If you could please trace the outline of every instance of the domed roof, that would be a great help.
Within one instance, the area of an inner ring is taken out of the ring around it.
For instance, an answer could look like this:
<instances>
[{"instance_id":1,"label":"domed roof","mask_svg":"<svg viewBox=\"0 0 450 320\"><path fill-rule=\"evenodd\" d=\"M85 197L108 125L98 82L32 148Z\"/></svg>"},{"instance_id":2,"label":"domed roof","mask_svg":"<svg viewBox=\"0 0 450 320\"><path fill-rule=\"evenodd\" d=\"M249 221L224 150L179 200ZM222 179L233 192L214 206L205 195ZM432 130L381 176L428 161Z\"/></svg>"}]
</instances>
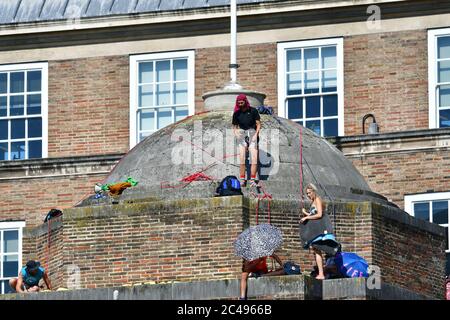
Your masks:
<instances>
[{"instance_id":1,"label":"domed roof","mask_svg":"<svg viewBox=\"0 0 450 320\"><path fill-rule=\"evenodd\" d=\"M125 181L129 176L138 181L138 185L125 190L120 199L133 199L152 198L169 199L213 197L218 183L227 175L239 176L238 148L232 133L232 112L208 112L192 116L164 128L147 137L122 158L104 182L113 183ZM270 115L261 115L260 152L260 168L259 175L264 192L272 195L273 199L283 199L298 200L301 193L300 184L301 175L303 187L310 182L316 185L321 196L329 201L367 200L386 203L386 198L372 192L362 176L349 160L336 148L325 139L317 135L312 131L290 120ZM91 197L84 200L81 205L87 205L98 203ZM200 176L207 180L188 182ZM300 151L302 147L302 162L300 165ZM244 188L244 193L248 195L249 189ZM299 135L302 130L302 144Z\"/></svg>"}]
</instances>

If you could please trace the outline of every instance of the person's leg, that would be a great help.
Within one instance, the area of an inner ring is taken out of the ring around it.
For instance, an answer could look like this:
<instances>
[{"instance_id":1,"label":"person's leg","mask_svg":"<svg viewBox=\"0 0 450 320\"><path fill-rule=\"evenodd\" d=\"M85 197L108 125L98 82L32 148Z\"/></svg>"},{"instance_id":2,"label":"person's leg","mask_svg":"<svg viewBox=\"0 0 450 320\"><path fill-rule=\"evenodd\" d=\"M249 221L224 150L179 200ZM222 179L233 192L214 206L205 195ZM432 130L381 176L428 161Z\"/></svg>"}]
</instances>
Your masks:
<instances>
[{"instance_id":1,"label":"person's leg","mask_svg":"<svg viewBox=\"0 0 450 320\"><path fill-rule=\"evenodd\" d=\"M323 260L322 255L320 251L315 249L314 252L316 262L318 269L318 274L316 277L316 279L320 280L324 280L325 279L323 265Z\"/></svg>"},{"instance_id":2,"label":"person's leg","mask_svg":"<svg viewBox=\"0 0 450 320\"><path fill-rule=\"evenodd\" d=\"M251 178L253 181L256 180L257 169L258 161L258 149L256 145L256 144L253 143L250 147L249 149L250 153L251 174Z\"/></svg>"},{"instance_id":3,"label":"person's leg","mask_svg":"<svg viewBox=\"0 0 450 320\"><path fill-rule=\"evenodd\" d=\"M16 278L12 279L10 279L9 282L10 287L15 291L16 291L16 287L18 279Z\"/></svg>"},{"instance_id":4,"label":"person's leg","mask_svg":"<svg viewBox=\"0 0 450 320\"><path fill-rule=\"evenodd\" d=\"M240 163L240 177L241 183L245 184L246 178L246 166L245 164L246 160L246 156L247 148L241 144L239 145Z\"/></svg>"},{"instance_id":5,"label":"person's leg","mask_svg":"<svg viewBox=\"0 0 450 320\"><path fill-rule=\"evenodd\" d=\"M273 276L286 275L286 274L283 268L280 268L275 270L262 275L260 276Z\"/></svg>"},{"instance_id":6,"label":"person's leg","mask_svg":"<svg viewBox=\"0 0 450 320\"><path fill-rule=\"evenodd\" d=\"M247 282L249 274L248 272L242 272L241 279L240 294L240 298L242 299L246 299L247 295L246 296L247 286Z\"/></svg>"}]
</instances>

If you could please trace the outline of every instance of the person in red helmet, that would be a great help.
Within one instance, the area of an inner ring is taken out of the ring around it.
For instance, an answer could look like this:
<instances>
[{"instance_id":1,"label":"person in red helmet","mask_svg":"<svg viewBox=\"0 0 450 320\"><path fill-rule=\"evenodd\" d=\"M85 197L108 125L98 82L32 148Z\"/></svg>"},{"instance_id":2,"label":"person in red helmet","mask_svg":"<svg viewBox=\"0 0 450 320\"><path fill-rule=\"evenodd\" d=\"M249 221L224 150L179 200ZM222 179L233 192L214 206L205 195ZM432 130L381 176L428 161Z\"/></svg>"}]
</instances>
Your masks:
<instances>
[{"instance_id":1,"label":"person in red helmet","mask_svg":"<svg viewBox=\"0 0 450 320\"><path fill-rule=\"evenodd\" d=\"M259 113L255 108L251 107L245 94L239 94L236 99L232 123L233 127L233 132L239 143L240 165L240 179L243 186L247 184L245 163L247 150L250 152L251 178L251 184L257 186L258 182L256 179L258 159L258 149L259 135L261 128L260 117Z\"/></svg>"}]
</instances>

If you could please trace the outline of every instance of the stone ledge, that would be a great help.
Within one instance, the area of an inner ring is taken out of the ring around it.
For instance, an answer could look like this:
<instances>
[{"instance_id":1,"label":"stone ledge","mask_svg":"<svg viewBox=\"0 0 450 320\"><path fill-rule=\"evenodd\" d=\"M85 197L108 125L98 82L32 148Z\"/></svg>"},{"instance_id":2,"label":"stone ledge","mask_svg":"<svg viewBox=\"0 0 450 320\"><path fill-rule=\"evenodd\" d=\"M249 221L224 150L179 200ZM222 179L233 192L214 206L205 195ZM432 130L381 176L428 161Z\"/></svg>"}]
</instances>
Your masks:
<instances>
[{"instance_id":1,"label":"stone ledge","mask_svg":"<svg viewBox=\"0 0 450 320\"><path fill-rule=\"evenodd\" d=\"M303 275L292 275L288 276L282 276L250 278L248 282L248 299L257 299L261 297L279 299L297 297L298 300L414 300L425 300L434 299L425 295L417 294L399 287L382 283L380 289L367 289L366 278L350 278L319 281ZM240 279L220 279L222 280L162 283L156 284L151 283L117 287L46 292L27 294L10 294L0 295L0 300L197 300L238 299L240 284Z\"/></svg>"}]
</instances>

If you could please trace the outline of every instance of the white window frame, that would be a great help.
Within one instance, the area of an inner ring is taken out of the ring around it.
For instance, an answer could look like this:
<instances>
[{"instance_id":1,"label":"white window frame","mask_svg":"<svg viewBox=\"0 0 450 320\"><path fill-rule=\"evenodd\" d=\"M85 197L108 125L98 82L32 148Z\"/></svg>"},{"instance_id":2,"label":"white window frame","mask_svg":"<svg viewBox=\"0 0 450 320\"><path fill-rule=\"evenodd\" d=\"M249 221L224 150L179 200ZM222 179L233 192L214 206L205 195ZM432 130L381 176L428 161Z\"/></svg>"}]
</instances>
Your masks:
<instances>
[{"instance_id":1,"label":"white window frame","mask_svg":"<svg viewBox=\"0 0 450 320\"><path fill-rule=\"evenodd\" d=\"M413 204L416 202L420 202L437 201L441 200L442 201L448 201L448 207L450 211L450 192L437 192L435 193L426 193L422 194L404 195L404 201L405 211L412 216L414 216L413 209ZM450 213L448 219L448 223L446 225L448 228L448 240L450 243ZM450 254L450 249L445 251ZM446 245L449 246L449 244Z\"/></svg>"},{"instance_id":2,"label":"white window frame","mask_svg":"<svg viewBox=\"0 0 450 320\"><path fill-rule=\"evenodd\" d=\"M315 40L310 40L290 42L280 43L277 44L277 61L278 69L277 73L278 79L278 116L286 118L287 116L285 111L286 87L286 76L285 72L286 68L286 50L291 49L335 45L336 49L337 86L338 102L338 136L344 136L344 78L343 38L334 38Z\"/></svg>"},{"instance_id":3,"label":"white window frame","mask_svg":"<svg viewBox=\"0 0 450 320\"><path fill-rule=\"evenodd\" d=\"M444 28L440 29L428 30L428 84L429 86L428 90L429 96L429 129L439 128L439 119L438 115L439 111L439 107L437 103L437 93L436 87L438 82L438 78L437 67L438 67L437 60L438 49L437 44L437 40L439 36L450 36L450 28Z\"/></svg>"},{"instance_id":4,"label":"white window frame","mask_svg":"<svg viewBox=\"0 0 450 320\"><path fill-rule=\"evenodd\" d=\"M14 64L0 65L0 72L8 72L25 71L41 69L41 105L42 127L42 158L48 158L48 62L40 62L38 63ZM27 133L24 140L28 141ZM25 87L27 84L25 78ZM3 160L6 161L12 161L10 160ZM23 106L26 108L26 105Z\"/></svg>"},{"instance_id":5,"label":"white window frame","mask_svg":"<svg viewBox=\"0 0 450 320\"><path fill-rule=\"evenodd\" d=\"M16 230L18 231L18 269L17 274L19 273L22 267L23 252L23 229L27 223L24 221L14 221L12 222L0 222L0 231L3 232L3 231ZM5 291L2 283L3 281L15 278L16 277L8 277L4 278L0 278L0 294ZM4 255L3 241L1 241L0 246L0 256ZM4 260L0 259L0 263Z\"/></svg>"},{"instance_id":6,"label":"white window frame","mask_svg":"<svg viewBox=\"0 0 450 320\"><path fill-rule=\"evenodd\" d=\"M188 50L186 51L182 51L158 53L154 53L134 55L130 55L130 149L134 147L137 143L137 122L138 100L138 68L139 62L157 60L187 58L188 92L188 115L193 115L195 112L195 50Z\"/></svg>"}]
</instances>

